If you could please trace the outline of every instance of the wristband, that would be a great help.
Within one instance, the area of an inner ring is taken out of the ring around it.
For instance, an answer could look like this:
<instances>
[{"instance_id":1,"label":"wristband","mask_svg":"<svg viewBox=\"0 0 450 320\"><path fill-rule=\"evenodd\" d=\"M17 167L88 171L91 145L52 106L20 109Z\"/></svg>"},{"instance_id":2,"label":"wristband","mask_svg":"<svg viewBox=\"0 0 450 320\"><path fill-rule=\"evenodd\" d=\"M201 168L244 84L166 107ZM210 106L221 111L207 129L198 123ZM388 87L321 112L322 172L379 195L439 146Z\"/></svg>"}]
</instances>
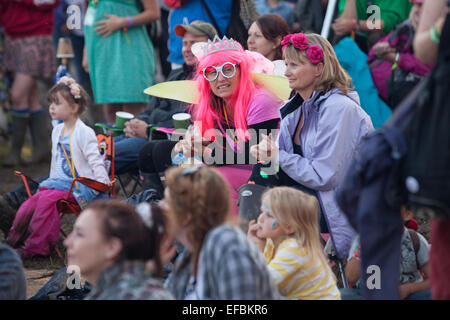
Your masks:
<instances>
[{"instance_id":1,"label":"wristband","mask_svg":"<svg viewBox=\"0 0 450 320\"><path fill-rule=\"evenodd\" d=\"M399 59L400 58L400 54L398 51L395 56L394 64L392 66L392 70L395 70L397 68Z\"/></svg>"},{"instance_id":2,"label":"wristband","mask_svg":"<svg viewBox=\"0 0 450 320\"><path fill-rule=\"evenodd\" d=\"M133 25L133 20L131 16L127 16L128 27L132 27Z\"/></svg>"},{"instance_id":3,"label":"wristband","mask_svg":"<svg viewBox=\"0 0 450 320\"><path fill-rule=\"evenodd\" d=\"M360 29L360 25L358 20L356 19L352 19L353 25L354 25L353 27L353 31L358 31Z\"/></svg>"},{"instance_id":4,"label":"wristband","mask_svg":"<svg viewBox=\"0 0 450 320\"><path fill-rule=\"evenodd\" d=\"M431 39L434 43L439 44L440 42L440 35L437 29L437 25L436 22L430 30L430 37Z\"/></svg>"}]
</instances>

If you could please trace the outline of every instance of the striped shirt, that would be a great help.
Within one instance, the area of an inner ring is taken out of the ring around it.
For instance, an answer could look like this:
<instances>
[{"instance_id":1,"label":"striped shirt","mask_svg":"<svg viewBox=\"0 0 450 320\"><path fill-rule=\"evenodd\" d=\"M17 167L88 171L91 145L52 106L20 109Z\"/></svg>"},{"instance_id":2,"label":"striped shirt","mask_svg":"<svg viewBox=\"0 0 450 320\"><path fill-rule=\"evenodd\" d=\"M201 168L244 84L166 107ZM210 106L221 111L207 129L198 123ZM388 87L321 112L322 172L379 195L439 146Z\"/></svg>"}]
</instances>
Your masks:
<instances>
[{"instance_id":1,"label":"striped shirt","mask_svg":"<svg viewBox=\"0 0 450 320\"><path fill-rule=\"evenodd\" d=\"M336 300L340 299L340 293L337 287L335 279L329 266L323 266L319 259L312 259L311 255L292 237L283 241L279 246L274 256L274 245L271 239L268 239L264 250L264 255L268 264L268 268L274 281L282 295L291 299L314 300Z\"/></svg>"}]
</instances>

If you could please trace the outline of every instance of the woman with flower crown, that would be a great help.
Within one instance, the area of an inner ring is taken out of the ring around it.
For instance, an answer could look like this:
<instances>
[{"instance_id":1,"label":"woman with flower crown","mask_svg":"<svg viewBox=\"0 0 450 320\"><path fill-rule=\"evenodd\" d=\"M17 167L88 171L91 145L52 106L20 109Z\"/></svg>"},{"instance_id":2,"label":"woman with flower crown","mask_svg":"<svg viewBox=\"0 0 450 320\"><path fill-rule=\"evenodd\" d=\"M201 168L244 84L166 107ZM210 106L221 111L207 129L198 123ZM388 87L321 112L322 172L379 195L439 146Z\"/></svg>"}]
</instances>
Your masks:
<instances>
[{"instance_id":1,"label":"woman with flower crown","mask_svg":"<svg viewBox=\"0 0 450 320\"><path fill-rule=\"evenodd\" d=\"M62 123L54 127L52 134L52 157L49 178L40 183L38 192L22 204L17 213L7 239L11 246L18 248L23 257L27 258L36 255L48 255L59 238L60 220L56 205L57 200L65 198L74 178L83 176L106 184L110 184L107 170L102 157L99 152L97 139L94 131L80 120L80 115L87 109L89 96L82 87L69 77L63 77L48 91L48 99L50 103L49 112L53 120L62 120ZM71 200L83 207L92 200L104 195L78 182L72 190Z\"/></svg>"},{"instance_id":2,"label":"woman with flower crown","mask_svg":"<svg viewBox=\"0 0 450 320\"><path fill-rule=\"evenodd\" d=\"M295 187L318 198L322 215L321 222L321 232L329 231L338 257L343 258L347 256L354 233L335 200L335 189L345 174L348 166L362 138L374 129L370 118L361 107L358 94L350 88L352 80L340 65L331 45L326 39L316 34L297 33L286 36L282 41L284 58L286 65L285 75L289 81L289 86L296 94L279 110L282 118L278 139L270 135L264 138L259 145L252 147L251 153L265 164L256 165L250 179L261 185L286 185ZM261 178L261 172L268 174L265 179ZM272 172L268 169L278 169L278 173Z\"/></svg>"},{"instance_id":3,"label":"woman with flower crown","mask_svg":"<svg viewBox=\"0 0 450 320\"><path fill-rule=\"evenodd\" d=\"M198 101L191 106L190 112L194 118L193 134L180 141L156 141L150 142L142 148L139 158L140 171L143 178L145 188L155 188L162 194L163 188L158 174L173 164L172 159L180 153L186 158L194 157L206 164L216 166L226 178L231 188L233 208L236 213L237 189L247 181L256 159L251 159L249 152L250 144L256 144L262 132L268 133L273 129L277 129L279 124L279 115L278 110L282 102L276 95L252 81L251 72L258 71L268 71L274 65L258 53L245 51L239 43L225 37L221 39L217 38L202 45L200 50L195 52L199 60L197 67L196 85L198 90Z\"/></svg>"}]
</instances>

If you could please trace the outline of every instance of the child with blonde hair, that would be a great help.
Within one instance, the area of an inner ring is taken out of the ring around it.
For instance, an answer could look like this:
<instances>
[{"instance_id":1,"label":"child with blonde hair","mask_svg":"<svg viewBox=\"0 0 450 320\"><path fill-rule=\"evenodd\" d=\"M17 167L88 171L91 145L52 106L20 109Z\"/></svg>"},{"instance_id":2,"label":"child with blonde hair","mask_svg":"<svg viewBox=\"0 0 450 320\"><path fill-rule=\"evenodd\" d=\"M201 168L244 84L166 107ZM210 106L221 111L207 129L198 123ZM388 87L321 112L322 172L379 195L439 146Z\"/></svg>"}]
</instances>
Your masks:
<instances>
[{"instance_id":1,"label":"child with blonde hair","mask_svg":"<svg viewBox=\"0 0 450 320\"><path fill-rule=\"evenodd\" d=\"M335 278L328 264L321 247L319 231L319 207L316 198L296 189L285 187L276 187L265 192L262 199L261 213L257 220L252 220L249 225L248 236L264 254L272 277L282 295L289 298L309 300L318 299L340 299L340 294L336 284Z\"/></svg>"},{"instance_id":2,"label":"child with blonde hair","mask_svg":"<svg viewBox=\"0 0 450 320\"><path fill-rule=\"evenodd\" d=\"M48 91L48 99L50 103L49 112L53 120L62 120L62 123L55 126L52 132L52 154L49 178L40 183L38 192L22 204L17 213L7 239L8 243L19 251L23 257L27 258L37 255L48 255L58 240L60 227L60 220L56 205L59 199L66 198L73 179L83 176L106 184L111 185L104 160L99 151L97 139L94 131L79 118L87 108L89 97L85 90L71 78L63 77ZM80 183L76 183L69 199L83 207L92 200L103 197L104 195Z\"/></svg>"}]
</instances>

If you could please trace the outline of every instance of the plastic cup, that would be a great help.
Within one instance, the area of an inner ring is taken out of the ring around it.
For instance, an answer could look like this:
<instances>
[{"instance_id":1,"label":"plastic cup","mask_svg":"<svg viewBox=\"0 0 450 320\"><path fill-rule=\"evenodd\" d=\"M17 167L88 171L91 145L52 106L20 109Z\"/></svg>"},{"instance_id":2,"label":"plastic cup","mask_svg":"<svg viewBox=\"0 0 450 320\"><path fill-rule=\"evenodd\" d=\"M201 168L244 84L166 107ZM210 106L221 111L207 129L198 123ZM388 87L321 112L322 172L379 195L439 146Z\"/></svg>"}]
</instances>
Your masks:
<instances>
[{"instance_id":1,"label":"plastic cup","mask_svg":"<svg viewBox=\"0 0 450 320\"><path fill-rule=\"evenodd\" d=\"M117 111L116 114L115 127L119 129L124 129L125 127L125 123L130 120L134 118L134 115L130 113L121 111Z\"/></svg>"},{"instance_id":2,"label":"plastic cup","mask_svg":"<svg viewBox=\"0 0 450 320\"><path fill-rule=\"evenodd\" d=\"M177 129L188 129L188 128L190 124L191 115L187 113L177 113L172 116L174 128Z\"/></svg>"}]
</instances>

